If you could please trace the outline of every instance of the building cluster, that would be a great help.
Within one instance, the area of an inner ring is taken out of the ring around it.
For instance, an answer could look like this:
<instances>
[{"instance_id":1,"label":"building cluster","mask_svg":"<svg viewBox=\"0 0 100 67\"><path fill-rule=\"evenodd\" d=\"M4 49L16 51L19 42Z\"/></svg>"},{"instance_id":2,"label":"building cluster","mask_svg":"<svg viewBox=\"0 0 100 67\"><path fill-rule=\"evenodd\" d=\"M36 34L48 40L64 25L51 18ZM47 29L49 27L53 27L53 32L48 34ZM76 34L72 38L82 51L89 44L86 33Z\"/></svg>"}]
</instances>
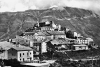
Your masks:
<instances>
[{"instance_id":1,"label":"building cluster","mask_svg":"<svg viewBox=\"0 0 100 67\"><path fill-rule=\"evenodd\" d=\"M84 50L88 50L90 49L89 45L90 46L94 44L93 41L93 39L91 38L85 38L76 32L73 32L69 29L62 27L60 26L62 25L58 25L51 21L47 21L45 22L37 23L32 27L34 28L30 28L26 30L26 31L19 35L16 35L16 38L12 39L7 40L9 41L0 42L1 51L0 56L1 59L17 59L17 60L22 62L25 61L39 60L42 53L44 53L48 52L49 48L53 48L52 47L57 51L64 50L68 51L67 50L73 51Z\"/></svg>"}]
</instances>

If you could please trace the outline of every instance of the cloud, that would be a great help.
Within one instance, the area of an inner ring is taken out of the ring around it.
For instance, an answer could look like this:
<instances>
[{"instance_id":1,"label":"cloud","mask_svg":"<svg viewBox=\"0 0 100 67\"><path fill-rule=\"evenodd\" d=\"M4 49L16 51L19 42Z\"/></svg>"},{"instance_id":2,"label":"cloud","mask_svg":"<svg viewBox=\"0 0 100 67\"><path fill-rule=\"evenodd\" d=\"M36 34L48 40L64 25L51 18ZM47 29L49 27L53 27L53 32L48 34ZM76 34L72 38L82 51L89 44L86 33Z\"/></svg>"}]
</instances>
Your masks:
<instances>
[{"instance_id":1,"label":"cloud","mask_svg":"<svg viewBox=\"0 0 100 67\"><path fill-rule=\"evenodd\" d=\"M9 11L9 12L24 11L30 9L44 9L49 8L53 6L55 6L53 5L60 7L58 6L63 7L64 6L73 7L85 9L96 11L100 11L100 0L0 0L0 12L4 12Z\"/></svg>"}]
</instances>

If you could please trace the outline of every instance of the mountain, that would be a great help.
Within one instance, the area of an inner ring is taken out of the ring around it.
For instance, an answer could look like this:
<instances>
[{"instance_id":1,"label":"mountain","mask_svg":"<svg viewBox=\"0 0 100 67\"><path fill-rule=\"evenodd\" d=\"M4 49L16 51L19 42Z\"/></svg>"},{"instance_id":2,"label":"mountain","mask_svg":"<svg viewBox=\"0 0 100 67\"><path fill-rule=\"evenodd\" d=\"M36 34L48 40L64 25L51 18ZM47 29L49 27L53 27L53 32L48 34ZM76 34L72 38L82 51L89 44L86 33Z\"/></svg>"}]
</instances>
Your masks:
<instances>
[{"instance_id":1,"label":"mountain","mask_svg":"<svg viewBox=\"0 0 100 67\"><path fill-rule=\"evenodd\" d=\"M53 8L41 10L29 10L22 12L8 12L0 13L0 40L5 40L9 38L12 38L16 36L16 34L20 34L27 29L31 27L33 27L34 24L38 22L40 22L46 19L54 21L54 23L59 24L60 24L65 27L69 28L73 31L75 31L79 33L85 37L89 37L93 38L95 43L99 45L100 41L100 19L99 15L98 15L91 11L82 9L67 7L61 8L61 9L57 7L58 8L54 7Z\"/></svg>"}]
</instances>

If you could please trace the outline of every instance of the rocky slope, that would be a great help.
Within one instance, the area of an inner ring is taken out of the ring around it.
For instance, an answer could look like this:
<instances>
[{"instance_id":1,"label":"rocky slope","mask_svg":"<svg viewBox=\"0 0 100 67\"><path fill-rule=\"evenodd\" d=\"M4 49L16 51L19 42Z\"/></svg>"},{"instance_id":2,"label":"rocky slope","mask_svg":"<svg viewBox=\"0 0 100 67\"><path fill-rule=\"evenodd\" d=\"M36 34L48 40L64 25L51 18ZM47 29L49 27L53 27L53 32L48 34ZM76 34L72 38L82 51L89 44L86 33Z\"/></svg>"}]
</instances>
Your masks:
<instances>
[{"instance_id":1,"label":"rocky slope","mask_svg":"<svg viewBox=\"0 0 100 67\"><path fill-rule=\"evenodd\" d=\"M100 42L100 17L96 14L91 11L86 10L82 9L72 8L68 7L64 7L64 8L60 10L61 9L56 8L52 8L44 10L29 10L22 12L10 12L0 13L0 40L6 40L6 39L15 37L16 34L19 34L29 28L33 26L34 24L34 23L43 21L45 19L52 20L57 24L61 24L61 25L71 29L71 30L76 31L86 37L92 37L97 45L98 44L100 43L99 40Z\"/></svg>"}]
</instances>

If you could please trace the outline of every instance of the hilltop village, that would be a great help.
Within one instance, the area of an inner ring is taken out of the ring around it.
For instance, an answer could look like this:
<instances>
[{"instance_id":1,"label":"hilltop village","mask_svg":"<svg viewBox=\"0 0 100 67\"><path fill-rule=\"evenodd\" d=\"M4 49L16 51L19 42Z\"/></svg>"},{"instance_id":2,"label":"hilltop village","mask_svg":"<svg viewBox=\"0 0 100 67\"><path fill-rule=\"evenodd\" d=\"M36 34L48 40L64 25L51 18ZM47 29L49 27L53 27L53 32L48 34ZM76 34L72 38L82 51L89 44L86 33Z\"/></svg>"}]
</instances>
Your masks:
<instances>
[{"instance_id":1,"label":"hilltop village","mask_svg":"<svg viewBox=\"0 0 100 67\"><path fill-rule=\"evenodd\" d=\"M48 53L48 52L52 53L50 52L55 52L72 51L83 51L83 50L87 51L93 49L91 48L95 48L96 50L97 46L94 43L93 39L89 37L87 37L87 38L81 35L81 34L71 30L58 24L56 24L52 21L47 21L43 22L34 24L34 26L33 27L28 29L21 34L19 35L15 35L17 36L13 39L8 39L8 41L4 41L0 42L0 47L1 51L0 55L0 59L16 59L21 62L29 62L37 60L41 60L41 56L44 54ZM44 60L43 58L42 60Z\"/></svg>"}]
</instances>

